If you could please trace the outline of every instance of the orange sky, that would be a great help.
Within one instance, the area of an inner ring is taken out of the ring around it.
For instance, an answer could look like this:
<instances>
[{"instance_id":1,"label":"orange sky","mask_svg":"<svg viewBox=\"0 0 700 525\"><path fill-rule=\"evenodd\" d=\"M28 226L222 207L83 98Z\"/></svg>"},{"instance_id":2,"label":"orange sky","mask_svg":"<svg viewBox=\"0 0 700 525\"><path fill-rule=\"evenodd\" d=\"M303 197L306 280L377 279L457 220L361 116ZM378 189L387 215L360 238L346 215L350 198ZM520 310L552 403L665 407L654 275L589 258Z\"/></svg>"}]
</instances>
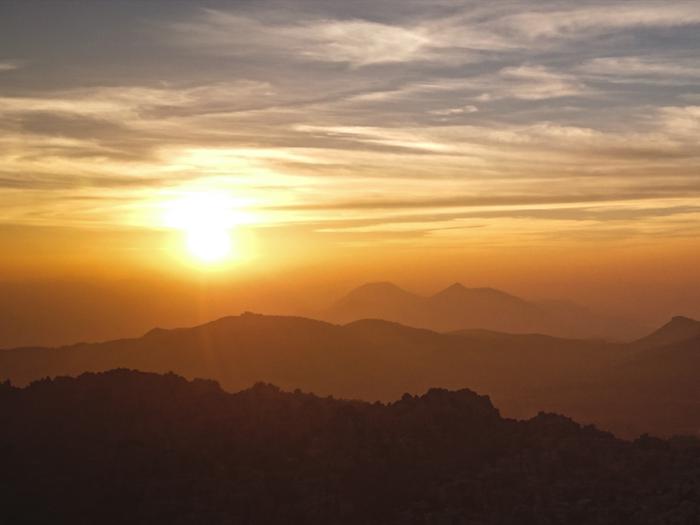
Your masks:
<instances>
[{"instance_id":1,"label":"orange sky","mask_svg":"<svg viewBox=\"0 0 700 525\"><path fill-rule=\"evenodd\" d=\"M471 2L366 2L227 3L213 0L192 5L185 3L43 4L40 15L26 3L3 4L0 19L0 248L0 283L106 283L109 290L123 286L138 295L206 282L221 288L207 316L241 308L310 312L365 281L390 280L416 291L431 292L457 280L469 286L494 286L529 298L566 298L605 310L656 322L676 313L700 317L698 271L700 236L700 63L697 58L700 12L697 2L516 3L506 8ZM189 320L184 293L180 313L154 313L147 322ZM220 300L228 289L248 291ZM71 294L62 289L55 301L68 301Z\"/></svg>"}]
</instances>

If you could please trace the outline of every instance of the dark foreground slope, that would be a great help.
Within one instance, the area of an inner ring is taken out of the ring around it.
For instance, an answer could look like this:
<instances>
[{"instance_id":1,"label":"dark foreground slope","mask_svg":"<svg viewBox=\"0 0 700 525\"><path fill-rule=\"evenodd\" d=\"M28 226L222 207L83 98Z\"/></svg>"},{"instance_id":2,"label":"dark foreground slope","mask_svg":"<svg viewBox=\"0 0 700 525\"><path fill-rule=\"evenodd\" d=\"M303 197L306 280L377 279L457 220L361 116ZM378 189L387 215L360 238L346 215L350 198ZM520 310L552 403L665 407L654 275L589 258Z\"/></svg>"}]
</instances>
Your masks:
<instances>
[{"instance_id":1,"label":"dark foreground slope","mask_svg":"<svg viewBox=\"0 0 700 525\"><path fill-rule=\"evenodd\" d=\"M0 506L4 523L269 524L551 524L695 524L700 522L700 442L691 438L667 441L645 438L626 443L592 427L583 427L564 417L543 413L527 421L504 420L486 397L471 392L433 389L421 397L408 396L388 405L336 400L300 393L285 393L265 384L231 395L212 381L188 381L178 377L120 370L42 381L22 389L0 386L0 444L4 470L0 480Z\"/></svg>"}]
</instances>

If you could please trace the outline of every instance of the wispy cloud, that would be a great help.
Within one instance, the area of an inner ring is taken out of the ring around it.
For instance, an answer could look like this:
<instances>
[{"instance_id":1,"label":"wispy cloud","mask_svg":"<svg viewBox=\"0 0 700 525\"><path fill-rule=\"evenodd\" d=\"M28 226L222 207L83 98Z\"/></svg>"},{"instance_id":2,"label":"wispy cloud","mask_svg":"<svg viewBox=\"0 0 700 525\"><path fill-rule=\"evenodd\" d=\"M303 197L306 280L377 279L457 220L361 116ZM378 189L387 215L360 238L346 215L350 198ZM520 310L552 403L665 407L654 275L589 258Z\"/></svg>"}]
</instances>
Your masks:
<instances>
[{"instance_id":1,"label":"wispy cloud","mask_svg":"<svg viewBox=\"0 0 700 525\"><path fill-rule=\"evenodd\" d=\"M476 9L472 6L460 9L457 1L450 16L440 16L427 10L423 17L414 17L391 23L355 18L334 18L311 12L300 11L300 16L285 20L264 11L256 15L204 8L195 20L171 24L171 42L217 55L285 55L293 59L317 60L323 62L346 62L355 66L423 61L434 61L461 64L488 58L478 52L522 52L539 40L546 40L551 47L553 40L581 38L626 29L680 27L700 24L700 9L695 2L676 2L672 4L655 2L625 2L568 8L557 2L541 2L534 7L527 3Z\"/></svg>"},{"instance_id":2,"label":"wispy cloud","mask_svg":"<svg viewBox=\"0 0 700 525\"><path fill-rule=\"evenodd\" d=\"M447 117L451 116L468 114L470 113L474 113L478 111L478 107L472 104L468 104L463 106L450 108L431 110L430 113L439 116L443 116Z\"/></svg>"},{"instance_id":3,"label":"wispy cloud","mask_svg":"<svg viewBox=\"0 0 700 525\"><path fill-rule=\"evenodd\" d=\"M652 200L662 198L679 198L688 199L700 196L700 188L687 185L623 188L613 192L598 192L592 191L576 194L519 194L489 196L476 194L441 197L406 199L369 199L357 201L345 201L326 203L317 203L305 205L291 205L278 207L275 209L306 210L350 210L367 209L371 210L392 209L410 209L421 208L425 209L448 208L485 208L516 207L550 205L590 204L612 202Z\"/></svg>"},{"instance_id":4,"label":"wispy cloud","mask_svg":"<svg viewBox=\"0 0 700 525\"><path fill-rule=\"evenodd\" d=\"M15 70L20 68L24 64L20 61L12 60L0 60L0 73L3 72Z\"/></svg>"},{"instance_id":5,"label":"wispy cloud","mask_svg":"<svg viewBox=\"0 0 700 525\"><path fill-rule=\"evenodd\" d=\"M562 8L558 5L545 3L530 11L530 5L520 4L521 9L527 11L501 17L489 23L499 30L530 39L580 38L587 35L607 33L613 30L658 27L680 27L700 24L700 7L696 2L690 1L672 2L632 2L602 3L593 6Z\"/></svg>"},{"instance_id":6,"label":"wispy cloud","mask_svg":"<svg viewBox=\"0 0 700 525\"><path fill-rule=\"evenodd\" d=\"M574 76L569 74L550 70L542 66L523 65L516 67L505 68L499 72L500 82L495 82L484 98L492 99L510 97L528 100L538 100L583 95L592 91L581 81Z\"/></svg>"},{"instance_id":7,"label":"wispy cloud","mask_svg":"<svg viewBox=\"0 0 700 525\"><path fill-rule=\"evenodd\" d=\"M700 77L700 60L687 58L665 57L631 56L621 57L602 57L591 59L580 65L577 70L585 73L613 79L611 80L631 83L643 81L645 79L652 79L656 82L663 81L670 84L681 83L686 83Z\"/></svg>"},{"instance_id":8,"label":"wispy cloud","mask_svg":"<svg viewBox=\"0 0 700 525\"><path fill-rule=\"evenodd\" d=\"M356 227L397 236L455 240L469 232L486 236L502 229L529 234L562 224L590 231L602 216L634 217L640 223L614 232L671 232L670 222L661 224L664 208L680 222L695 216L684 196L697 198L700 122L694 83L700 76L695 44L700 17L698 2L589 2L584 5L568 1L487 3L462 1L300 2L218 4L217 10L166 3L146 21L135 10L120 39L83 53L70 27L57 27L56 45L67 44L42 56L34 42L16 56L27 56L33 67L0 78L0 199L0 220L79 224L139 222L123 206L147 207L160 191L185 191L198 185L230 189L256 205L268 225L299 225L309 232ZM0 71L12 72L21 62L1 60Z\"/></svg>"},{"instance_id":9,"label":"wispy cloud","mask_svg":"<svg viewBox=\"0 0 700 525\"><path fill-rule=\"evenodd\" d=\"M220 11L207 9L203 11L196 21L176 24L172 26L178 44L198 47L211 54L230 55L263 54L286 55L295 59L329 62L346 62L357 66L428 59L434 56L430 34L424 27L405 27L362 20L309 20L292 23L277 23Z\"/></svg>"},{"instance_id":10,"label":"wispy cloud","mask_svg":"<svg viewBox=\"0 0 700 525\"><path fill-rule=\"evenodd\" d=\"M559 71L540 65L525 64L515 67L506 67L494 72L457 77L438 77L430 80L414 81L386 90L371 91L353 96L353 100L375 102L408 99L414 100L421 96L434 96L441 95L444 99L451 100L459 96L463 100L478 102L491 102L504 99L541 100L595 95L596 90L587 85L583 79L572 73ZM475 104L462 105L461 108L476 108ZM456 111L463 114L475 111Z\"/></svg>"}]
</instances>

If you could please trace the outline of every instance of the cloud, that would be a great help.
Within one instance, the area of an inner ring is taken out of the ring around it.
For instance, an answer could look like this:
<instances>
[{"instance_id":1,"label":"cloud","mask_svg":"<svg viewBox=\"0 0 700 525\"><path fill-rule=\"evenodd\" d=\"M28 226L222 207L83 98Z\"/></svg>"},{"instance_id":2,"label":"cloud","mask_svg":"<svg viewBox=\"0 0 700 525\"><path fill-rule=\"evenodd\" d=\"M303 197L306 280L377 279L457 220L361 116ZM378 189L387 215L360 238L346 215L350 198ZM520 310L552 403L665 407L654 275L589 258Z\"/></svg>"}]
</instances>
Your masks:
<instances>
[{"instance_id":1,"label":"cloud","mask_svg":"<svg viewBox=\"0 0 700 525\"><path fill-rule=\"evenodd\" d=\"M585 35L599 34L622 29L682 27L700 24L700 6L695 1L667 2L632 2L604 3L590 7L563 9L557 8L557 4L550 4L552 8L546 9L547 5L531 11L519 13L502 17L489 23L497 30L524 37L530 40L540 39L579 38Z\"/></svg>"},{"instance_id":2,"label":"cloud","mask_svg":"<svg viewBox=\"0 0 700 525\"><path fill-rule=\"evenodd\" d=\"M0 114L19 114L35 112L78 115L120 119L155 116L170 116L189 112L197 114L218 111L233 111L251 106L254 102L258 103L273 94L269 83L242 79L223 84L219 83L189 87L154 87L137 85L103 86L69 89L44 93L39 96L0 96Z\"/></svg>"},{"instance_id":3,"label":"cloud","mask_svg":"<svg viewBox=\"0 0 700 525\"><path fill-rule=\"evenodd\" d=\"M430 111L431 114L439 116L455 116L478 112L478 108L475 106L470 104L465 106L450 108L434 110Z\"/></svg>"},{"instance_id":4,"label":"cloud","mask_svg":"<svg viewBox=\"0 0 700 525\"><path fill-rule=\"evenodd\" d=\"M660 108L658 114L659 118L659 125L666 134L678 140L685 141L696 148L696 156L700 157L700 146L698 142L698 137L700 137L700 106L685 106L683 107L673 106Z\"/></svg>"},{"instance_id":5,"label":"cloud","mask_svg":"<svg viewBox=\"0 0 700 525\"><path fill-rule=\"evenodd\" d=\"M470 5L460 9L460 2L455 2L448 17L436 9L433 13L426 6L421 14L390 23L368 19L337 17L301 10L296 14L286 11L287 17L272 16L266 11L240 13L213 9L203 9L195 20L170 24L170 42L216 55L245 56L285 56L291 59L347 63L357 67L380 64L424 62L460 64L489 59L483 52L511 54L521 52L540 40L574 39L613 31L643 28L661 28L700 25L700 9L695 2L658 3L632 2L565 8L558 2L537 2L536 7L524 2L506 7L498 4L488 7Z\"/></svg>"},{"instance_id":6,"label":"cloud","mask_svg":"<svg viewBox=\"0 0 700 525\"><path fill-rule=\"evenodd\" d=\"M670 84L679 83L686 83L700 77L700 61L696 59L669 57L624 56L620 57L601 57L589 60L580 65L577 69L582 72L603 77L612 77L612 80L624 82L639 82L645 79L654 79L657 83L660 79Z\"/></svg>"},{"instance_id":7,"label":"cloud","mask_svg":"<svg viewBox=\"0 0 700 525\"><path fill-rule=\"evenodd\" d=\"M445 152L449 150L449 145L441 141L431 140L422 130L411 130L389 129L377 127L353 127L347 126L321 127L301 125L295 128L302 132L320 132L361 142L374 143L383 145L420 151Z\"/></svg>"},{"instance_id":8,"label":"cloud","mask_svg":"<svg viewBox=\"0 0 700 525\"><path fill-rule=\"evenodd\" d=\"M681 198L690 199L700 195L700 188L690 185L672 185L668 186L622 188L616 191L602 192L590 192L574 194L540 194L482 195L478 194L407 199L368 199L356 201L347 201L281 206L272 209L305 210L367 210L459 208L520 207L526 206L588 204L631 201L638 201Z\"/></svg>"},{"instance_id":9,"label":"cloud","mask_svg":"<svg viewBox=\"0 0 700 525\"><path fill-rule=\"evenodd\" d=\"M491 100L500 98L511 97L526 100L541 100L555 98L584 95L593 92L585 84L572 75L550 70L542 66L521 65L523 66L505 68L500 71L499 75L501 82L495 82L488 94Z\"/></svg>"},{"instance_id":10,"label":"cloud","mask_svg":"<svg viewBox=\"0 0 700 525\"><path fill-rule=\"evenodd\" d=\"M292 60L347 63L355 67L394 63L439 62L462 64L476 60L480 51L513 49L513 44L491 31L459 24L452 18L431 18L393 23L389 23L357 18L332 18L303 13L282 22L263 11L258 16L204 8L195 20L170 24L170 43L215 55L230 56L286 57Z\"/></svg>"},{"instance_id":11,"label":"cloud","mask_svg":"<svg viewBox=\"0 0 700 525\"><path fill-rule=\"evenodd\" d=\"M23 64L19 61L9 60L0 60L0 73L15 70L21 68Z\"/></svg>"},{"instance_id":12,"label":"cloud","mask_svg":"<svg viewBox=\"0 0 700 525\"><path fill-rule=\"evenodd\" d=\"M602 207L580 206L534 207L530 206L522 207L515 206L499 209L484 208L467 211L441 213L439 212L350 220L337 220L314 224L317 231L325 233L357 234L372 233L393 233L397 232L412 233L417 235L463 229L482 228L491 231L503 228L501 220L511 225L513 221L529 224L529 235L543 235L548 229L541 224L557 221L560 228L565 220L570 228L580 229L579 234L595 235L595 231L619 230L620 226L633 221L637 221L638 226L648 227L650 223L661 223L661 229L655 233L661 235L679 231L679 226L669 222L675 219L681 221L681 227L691 220L700 217L700 207L691 205L667 206L668 207L631 206L625 202L620 205L614 203ZM690 226L686 228L685 235L697 235L699 228ZM554 235L563 236L557 227ZM619 235L611 234L612 239L619 239Z\"/></svg>"},{"instance_id":13,"label":"cloud","mask_svg":"<svg viewBox=\"0 0 700 525\"><path fill-rule=\"evenodd\" d=\"M301 51L302 56L322 61L333 62L347 62L356 66L408 61L429 58L430 37L427 33L419 29L406 28L359 20L350 21L325 21L308 24L299 28L287 29L288 34L296 36L302 42L307 39L310 45Z\"/></svg>"},{"instance_id":14,"label":"cloud","mask_svg":"<svg viewBox=\"0 0 700 525\"><path fill-rule=\"evenodd\" d=\"M352 96L353 101L366 102L383 102L395 100L415 100L420 97L435 96L450 100L456 96L475 102L491 102L507 99L514 99L534 101L567 97L580 97L591 96L598 93L574 74L559 71L540 65L525 64L515 67L505 67L498 71L459 77L439 78L412 82L387 90L372 91ZM457 111L462 113L475 112L470 108L477 108L474 104L460 105L467 110ZM440 116L442 108L431 113Z\"/></svg>"},{"instance_id":15,"label":"cloud","mask_svg":"<svg viewBox=\"0 0 700 525\"><path fill-rule=\"evenodd\" d=\"M309 20L292 23L276 23L216 10L206 9L195 22L173 24L172 29L176 37L172 40L175 44L197 47L212 54L231 55L284 55L294 59L328 62L345 62L358 66L426 59L430 57L430 38L426 31L418 27L404 27L362 20Z\"/></svg>"},{"instance_id":16,"label":"cloud","mask_svg":"<svg viewBox=\"0 0 700 525\"><path fill-rule=\"evenodd\" d=\"M697 197L700 124L697 97L691 89L699 75L692 32L699 19L697 3L540 1L491 3L458 1L282 2L238 2L218 10L194 8L153 10L146 20L137 9L122 39L84 54L71 29L57 25L54 41L66 44L59 50L36 51L19 87L8 81L0 94L0 185L14 195L16 209L41 211L42 220L88 224L93 220L123 223L119 205L124 199L138 206L161 190L183 191L201 184L236 190L258 204L271 224L328 224L338 217L375 224L412 223L397 229L407 236L421 218L454 212L449 208L489 208L495 223L518 207L522 220L592 219L591 213L641 202L650 209L675 208L682 192ZM466 222L483 218L448 216L441 235L458 237ZM77 197L93 204L90 213L70 207ZM472 229L493 232L489 225Z\"/></svg>"}]
</instances>

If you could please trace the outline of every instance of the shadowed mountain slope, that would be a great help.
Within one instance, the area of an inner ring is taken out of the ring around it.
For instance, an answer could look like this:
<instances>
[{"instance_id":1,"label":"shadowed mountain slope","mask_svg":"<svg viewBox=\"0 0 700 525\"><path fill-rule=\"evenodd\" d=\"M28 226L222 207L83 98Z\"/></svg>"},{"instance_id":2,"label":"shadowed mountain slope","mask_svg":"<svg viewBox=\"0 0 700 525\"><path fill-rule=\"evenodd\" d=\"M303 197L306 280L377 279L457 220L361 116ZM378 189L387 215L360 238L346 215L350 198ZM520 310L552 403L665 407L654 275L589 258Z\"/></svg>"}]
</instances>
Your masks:
<instances>
[{"instance_id":1,"label":"shadowed mountain slope","mask_svg":"<svg viewBox=\"0 0 700 525\"><path fill-rule=\"evenodd\" d=\"M4 450L0 498L3 517L9 523L188 524L256 523L262 525L320 523L350 524L473 523L512 525L557 523L696 524L700 518L700 441L692 439L621 441L592 427L582 427L566 417L542 413L527 421L504 420L488 399L468 390L452 391L432 389L422 396L406 396L388 405L336 400L297 392L290 394L264 383L231 395L209 380L185 381L182 377L117 370L100 374L40 381L21 390L0 384L0 450Z\"/></svg>"},{"instance_id":2,"label":"shadowed mountain slope","mask_svg":"<svg viewBox=\"0 0 700 525\"><path fill-rule=\"evenodd\" d=\"M656 348L683 342L696 337L700 337L700 322L683 316L675 316L666 324L652 333L634 342L634 347L641 350Z\"/></svg>"},{"instance_id":3,"label":"shadowed mountain slope","mask_svg":"<svg viewBox=\"0 0 700 525\"><path fill-rule=\"evenodd\" d=\"M339 316L350 316L344 322L352 321L361 318L375 318L386 319L413 318L420 314L421 297L406 291L391 283L385 282L365 284L353 290L337 302L333 307ZM352 314L360 309L367 314L358 318Z\"/></svg>"},{"instance_id":4,"label":"shadowed mountain slope","mask_svg":"<svg viewBox=\"0 0 700 525\"><path fill-rule=\"evenodd\" d=\"M458 282L430 297L422 297L408 292L390 283L374 283L364 285L352 291L328 309L322 317L332 322L345 323L364 318L378 318L437 331L453 331L463 329L483 329L515 333L539 333L572 338L602 338L614 340L625 340L637 337L644 332L644 328L634 322L597 315L575 304L562 301L531 302L492 288L467 288Z\"/></svg>"},{"instance_id":5,"label":"shadowed mountain slope","mask_svg":"<svg viewBox=\"0 0 700 525\"><path fill-rule=\"evenodd\" d=\"M420 392L434 386L456 389L467 387L489 393L508 414L526 418L544 408L570 414L585 422L604 422L607 428L628 436L646 432L665 434L700 431L700 388L693 374L698 368L697 339L692 339L653 350L592 340L572 340L534 334L504 334L475 329L445 334L378 320L363 320L340 326L304 318L246 314L225 318L195 327L170 330L156 329L139 338L55 348L24 348L0 351L0 376L21 385L43 377L96 372L122 367L154 372L172 371L185 376L217 379L226 389L238 390L258 381L270 381L286 389L302 388L313 393L371 400L393 400L405 392Z\"/></svg>"},{"instance_id":6,"label":"shadowed mountain slope","mask_svg":"<svg viewBox=\"0 0 700 525\"><path fill-rule=\"evenodd\" d=\"M520 412L515 408L516 400L510 406L514 414L528 414L531 406L553 411L563 410L583 421L594 421L603 427L613 428L621 435L636 435L642 430L658 433L700 435L700 382L697 377L700 370L700 337L687 327L698 322L688 319L675 319L649 336L626 346L619 360L610 366L601 368L597 375L577 384L571 384L552 393L542 392L520 398L525 410Z\"/></svg>"},{"instance_id":7,"label":"shadowed mountain slope","mask_svg":"<svg viewBox=\"0 0 700 525\"><path fill-rule=\"evenodd\" d=\"M3 375L20 384L46 376L67 375L125 367L157 372L173 371L189 377L208 377L218 379L227 389L239 389L258 380L270 381L284 388L300 387L317 393L369 399L392 399L406 392L418 392L434 385L455 388L467 385L486 391L517 392L529 386L548 386L579 375L584 370L594 371L617 356L618 345L596 342L546 338L548 345L531 344L532 336L511 336L507 344L476 336L443 334L380 320L361 320L342 326L304 318L248 314L223 318L197 327L168 330L156 329L139 338L91 344L81 344L53 349L31 348L0 351L0 369Z\"/></svg>"}]
</instances>

